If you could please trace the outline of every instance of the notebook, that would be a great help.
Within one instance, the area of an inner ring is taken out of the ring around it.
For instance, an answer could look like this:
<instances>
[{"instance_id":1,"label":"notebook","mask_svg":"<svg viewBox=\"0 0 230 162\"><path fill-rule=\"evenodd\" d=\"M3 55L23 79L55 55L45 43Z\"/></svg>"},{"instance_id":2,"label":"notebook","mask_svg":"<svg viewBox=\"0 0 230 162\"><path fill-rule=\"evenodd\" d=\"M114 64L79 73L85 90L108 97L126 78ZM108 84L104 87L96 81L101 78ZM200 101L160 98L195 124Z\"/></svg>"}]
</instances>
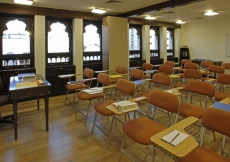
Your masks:
<instances>
[{"instance_id":1,"label":"notebook","mask_svg":"<svg viewBox=\"0 0 230 162\"><path fill-rule=\"evenodd\" d=\"M215 102L213 106L211 107L216 108L218 108L222 110L225 110L230 112L230 105L228 104L223 103L219 102Z\"/></svg>"},{"instance_id":2,"label":"notebook","mask_svg":"<svg viewBox=\"0 0 230 162\"><path fill-rule=\"evenodd\" d=\"M32 78L30 77L35 78L36 77L35 73L21 73L23 74L18 74L18 78L20 79L27 78Z\"/></svg>"},{"instance_id":3,"label":"notebook","mask_svg":"<svg viewBox=\"0 0 230 162\"><path fill-rule=\"evenodd\" d=\"M36 81L32 81L34 82L21 82L16 84L16 89L21 89L26 88L37 87L38 86L38 82Z\"/></svg>"},{"instance_id":4,"label":"notebook","mask_svg":"<svg viewBox=\"0 0 230 162\"><path fill-rule=\"evenodd\" d=\"M186 134L177 130L173 130L173 131L166 135L161 138L162 140L174 146L176 146L185 140L189 135Z\"/></svg>"}]
</instances>

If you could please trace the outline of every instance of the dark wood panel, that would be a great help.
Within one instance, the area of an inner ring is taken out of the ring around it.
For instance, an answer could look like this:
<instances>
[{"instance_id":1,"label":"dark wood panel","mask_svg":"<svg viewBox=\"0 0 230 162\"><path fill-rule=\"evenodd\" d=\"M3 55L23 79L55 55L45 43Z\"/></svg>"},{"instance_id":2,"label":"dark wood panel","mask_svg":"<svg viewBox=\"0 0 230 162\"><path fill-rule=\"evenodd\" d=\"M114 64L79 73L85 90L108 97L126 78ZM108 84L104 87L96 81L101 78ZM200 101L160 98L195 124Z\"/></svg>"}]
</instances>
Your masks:
<instances>
[{"instance_id":1,"label":"dark wood panel","mask_svg":"<svg viewBox=\"0 0 230 162\"><path fill-rule=\"evenodd\" d=\"M204 1L205 0L171 0L169 1L168 1L156 4L142 8L135 10L124 13L118 15L116 16L124 17L128 17L134 15L141 15L147 12L154 11L154 10L158 11L166 8L173 8L175 7L182 6L193 3Z\"/></svg>"},{"instance_id":2,"label":"dark wood panel","mask_svg":"<svg viewBox=\"0 0 230 162\"><path fill-rule=\"evenodd\" d=\"M176 28L181 28L181 25L173 23L166 22L154 21L150 21L143 19L133 18L129 18L128 21L128 23L133 24L144 25L157 26L161 27Z\"/></svg>"},{"instance_id":3,"label":"dark wood panel","mask_svg":"<svg viewBox=\"0 0 230 162\"><path fill-rule=\"evenodd\" d=\"M100 20L100 22L103 16L104 18L104 16L86 12L74 11L58 9L47 8L31 6L19 5L3 3L0 3L0 12L4 13L13 14L32 15L41 15L53 17L62 18L78 18L94 20Z\"/></svg>"}]
</instances>

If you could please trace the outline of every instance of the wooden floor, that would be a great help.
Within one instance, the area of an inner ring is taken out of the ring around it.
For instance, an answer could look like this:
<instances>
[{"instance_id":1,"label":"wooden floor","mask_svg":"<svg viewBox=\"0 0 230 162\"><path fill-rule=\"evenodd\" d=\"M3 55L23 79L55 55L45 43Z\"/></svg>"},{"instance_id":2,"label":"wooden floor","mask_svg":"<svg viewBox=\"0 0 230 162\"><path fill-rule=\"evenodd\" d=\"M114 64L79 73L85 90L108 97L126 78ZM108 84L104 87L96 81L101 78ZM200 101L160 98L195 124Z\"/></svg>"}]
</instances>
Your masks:
<instances>
[{"instance_id":1,"label":"wooden floor","mask_svg":"<svg viewBox=\"0 0 230 162\"><path fill-rule=\"evenodd\" d=\"M21 102L18 106L19 107L18 122L18 140L14 140L13 124L0 124L0 162L12 162L16 161L25 162L84 162L114 162L118 161L120 146L123 133L122 132L122 125L119 123L114 127L112 139L110 146L108 150L104 149L106 148L107 137L96 128L95 129L94 134L91 134L92 124L94 116L94 111L92 107L86 128L84 125L84 117L78 112L75 118L74 111L70 106L64 104L65 96L59 96L55 97L50 97L49 102L50 102L49 117L49 131L45 132L45 117L43 99L40 100L40 110L37 110L36 105L36 101ZM136 144L128 138L125 142L125 147L130 154L138 161L151 161L153 149L152 146L147 147ZM214 142L212 138L212 133L208 132L206 137L204 147L208 148L218 153L219 153L221 144L221 136L217 133L217 142ZM163 158L161 151L158 151L157 156L158 162L167 161L174 161L167 156ZM102 126L108 128L111 120L101 117L99 120ZM12 106L10 104L6 106L2 107L2 115L10 114ZM122 162L127 162L132 161L125 156L127 155L122 155ZM165 121L168 116L160 116L160 121ZM230 141L227 137L227 149L230 150ZM195 128L199 131L199 127Z\"/></svg>"}]
</instances>

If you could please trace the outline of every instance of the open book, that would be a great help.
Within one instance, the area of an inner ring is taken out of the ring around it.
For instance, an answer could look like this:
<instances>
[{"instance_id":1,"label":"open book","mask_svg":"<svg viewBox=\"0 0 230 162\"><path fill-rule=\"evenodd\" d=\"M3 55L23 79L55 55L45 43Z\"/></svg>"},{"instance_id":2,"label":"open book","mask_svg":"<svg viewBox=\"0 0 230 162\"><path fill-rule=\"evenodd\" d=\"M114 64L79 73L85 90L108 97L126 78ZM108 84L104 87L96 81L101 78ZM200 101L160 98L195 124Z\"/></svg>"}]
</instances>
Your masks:
<instances>
[{"instance_id":1,"label":"open book","mask_svg":"<svg viewBox=\"0 0 230 162\"><path fill-rule=\"evenodd\" d=\"M111 105L117 108L117 109L123 112L127 111L126 110L132 109L135 108L133 109L137 108L138 110L138 106L137 103L128 101L122 101L114 103Z\"/></svg>"},{"instance_id":2,"label":"open book","mask_svg":"<svg viewBox=\"0 0 230 162\"><path fill-rule=\"evenodd\" d=\"M173 131L166 135L161 138L162 140L174 146L176 146L187 138L189 135L186 134L177 130L173 130Z\"/></svg>"}]
</instances>

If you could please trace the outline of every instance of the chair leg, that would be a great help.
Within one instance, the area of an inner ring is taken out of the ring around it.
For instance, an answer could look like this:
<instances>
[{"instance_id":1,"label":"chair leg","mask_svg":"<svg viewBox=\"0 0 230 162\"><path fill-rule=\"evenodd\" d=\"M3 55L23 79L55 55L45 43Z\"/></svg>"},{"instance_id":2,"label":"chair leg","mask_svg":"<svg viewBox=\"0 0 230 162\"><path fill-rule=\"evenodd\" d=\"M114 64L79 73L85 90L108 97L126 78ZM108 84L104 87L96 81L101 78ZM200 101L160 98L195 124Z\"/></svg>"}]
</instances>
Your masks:
<instances>
[{"instance_id":1,"label":"chair leg","mask_svg":"<svg viewBox=\"0 0 230 162\"><path fill-rule=\"evenodd\" d=\"M90 100L88 106L85 118L85 122L84 127L85 127L87 122L89 111L89 110L91 103L92 100Z\"/></svg>"},{"instance_id":2,"label":"chair leg","mask_svg":"<svg viewBox=\"0 0 230 162\"><path fill-rule=\"evenodd\" d=\"M155 145L154 144L153 157L153 162L155 161L156 151L157 146Z\"/></svg>"},{"instance_id":3,"label":"chair leg","mask_svg":"<svg viewBox=\"0 0 230 162\"><path fill-rule=\"evenodd\" d=\"M224 153L225 147L226 136L224 134L223 136L222 144L221 153L222 157L223 156L225 152Z\"/></svg>"},{"instance_id":4,"label":"chair leg","mask_svg":"<svg viewBox=\"0 0 230 162\"><path fill-rule=\"evenodd\" d=\"M95 124L97 116L97 112L95 112L94 120L91 132L92 135L93 133Z\"/></svg>"},{"instance_id":5,"label":"chair leg","mask_svg":"<svg viewBox=\"0 0 230 162\"><path fill-rule=\"evenodd\" d=\"M124 133L121 146L119 158L118 162L122 161L121 160L122 153L123 149L124 142L126 135Z\"/></svg>"},{"instance_id":6,"label":"chair leg","mask_svg":"<svg viewBox=\"0 0 230 162\"><path fill-rule=\"evenodd\" d=\"M108 136L108 140L106 149L108 149L110 142L112 129L113 127L113 121L117 119L115 119L116 117L114 114L112 119L110 128Z\"/></svg>"}]
</instances>

